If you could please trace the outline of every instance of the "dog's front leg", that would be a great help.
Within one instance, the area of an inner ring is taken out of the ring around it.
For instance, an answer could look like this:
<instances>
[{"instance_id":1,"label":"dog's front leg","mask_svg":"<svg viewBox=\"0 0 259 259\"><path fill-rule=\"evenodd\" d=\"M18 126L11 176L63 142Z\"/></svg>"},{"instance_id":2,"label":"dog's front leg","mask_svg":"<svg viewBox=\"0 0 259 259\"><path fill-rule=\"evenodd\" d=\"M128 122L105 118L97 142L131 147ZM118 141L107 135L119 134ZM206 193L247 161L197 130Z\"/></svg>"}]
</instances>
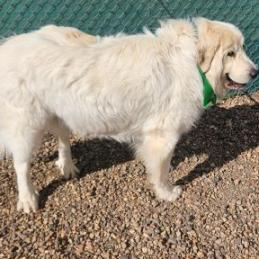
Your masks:
<instances>
[{"instance_id":1,"label":"dog's front leg","mask_svg":"<svg viewBox=\"0 0 259 259\"><path fill-rule=\"evenodd\" d=\"M152 133L145 136L144 140L138 151L145 164L148 176L158 198L168 201L174 201L180 196L181 192L181 186L173 186L169 184L168 180L168 176L170 168L170 163L173 151L178 140L178 137L174 136L174 139L156 133Z\"/></svg>"}]
</instances>

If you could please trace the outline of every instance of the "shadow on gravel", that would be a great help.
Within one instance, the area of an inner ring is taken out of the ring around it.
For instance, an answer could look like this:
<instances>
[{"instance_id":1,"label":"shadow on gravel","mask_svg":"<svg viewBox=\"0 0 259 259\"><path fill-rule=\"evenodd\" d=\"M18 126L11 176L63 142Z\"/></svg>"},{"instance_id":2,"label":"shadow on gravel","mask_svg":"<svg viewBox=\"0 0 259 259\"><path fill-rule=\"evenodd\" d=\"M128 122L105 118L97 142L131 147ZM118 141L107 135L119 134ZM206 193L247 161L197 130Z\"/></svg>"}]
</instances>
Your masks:
<instances>
[{"instance_id":1,"label":"shadow on gravel","mask_svg":"<svg viewBox=\"0 0 259 259\"><path fill-rule=\"evenodd\" d=\"M72 156L75 161L76 159L76 165L80 171L80 173L77 178L79 179L87 175L102 169L109 168L114 165L126 162L134 159L133 151L128 144L124 143L120 143L114 140L110 139L92 139L94 140L83 141L79 141L72 145ZM44 207L46 202L48 198L59 186L63 185L67 181L60 178L53 181L47 186L40 191L40 208ZM58 156L57 151L53 155L43 160L46 162L56 160Z\"/></svg>"},{"instance_id":2,"label":"shadow on gravel","mask_svg":"<svg viewBox=\"0 0 259 259\"><path fill-rule=\"evenodd\" d=\"M259 103L252 106L247 105L237 106L229 109L217 107L213 107L206 111L196 127L188 134L183 137L176 147L175 154L172 160L172 166L175 167L187 157L207 153L208 159L204 162L199 164L190 172L186 172L186 176L176 182L176 184L186 185L196 178L208 173L217 167L220 167L226 163L234 159L243 152L249 149L259 146ZM80 141L72 146L73 157L77 160L77 165L81 172L78 178L81 178L88 174L104 168L108 168L114 165L135 159L133 153L127 144L121 144L112 140L101 140L95 139L88 141ZM40 192L40 206L44 207L47 197L53 193L65 181L57 179L52 182ZM57 153L48 159L57 159Z\"/></svg>"},{"instance_id":3,"label":"shadow on gravel","mask_svg":"<svg viewBox=\"0 0 259 259\"><path fill-rule=\"evenodd\" d=\"M213 169L222 167L224 164L237 158L243 152L259 145L259 104L257 103L251 106L245 105L237 106L229 109L217 107L211 108L205 112L196 128L195 128L188 134L181 139L176 149L175 155L172 160L172 167L176 166L187 157L194 155L207 154L208 159L202 163L197 165L191 172L187 172L186 176L176 182L176 184L186 185L202 175L210 173Z\"/></svg>"}]
</instances>

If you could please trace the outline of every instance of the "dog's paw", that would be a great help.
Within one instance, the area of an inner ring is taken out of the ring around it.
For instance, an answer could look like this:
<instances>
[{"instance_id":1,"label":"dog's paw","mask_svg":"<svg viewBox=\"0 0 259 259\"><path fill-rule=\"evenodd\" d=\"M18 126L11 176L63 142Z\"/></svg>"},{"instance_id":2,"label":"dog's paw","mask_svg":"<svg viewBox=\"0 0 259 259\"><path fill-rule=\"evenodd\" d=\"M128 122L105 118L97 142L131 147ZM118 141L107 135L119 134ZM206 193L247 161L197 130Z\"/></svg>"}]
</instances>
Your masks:
<instances>
[{"instance_id":1,"label":"dog's paw","mask_svg":"<svg viewBox=\"0 0 259 259\"><path fill-rule=\"evenodd\" d=\"M30 211L31 211L35 212L38 208L38 192L34 191L21 195L19 195L19 198L17 204L17 210L20 211L24 211L26 213L30 213Z\"/></svg>"},{"instance_id":2,"label":"dog's paw","mask_svg":"<svg viewBox=\"0 0 259 259\"><path fill-rule=\"evenodd\" d=\"M57 160L55 163L58 168L60 169L61 173L62 176L66 179L70 179L76 177L79 172L79 169L74 165L72 161L70 162L66 162L65 164L64 160Z\"/></svg>"},{"instance_id":3,"label":"dog's paw","mask_svg":"<svg viewBox=\"0 0 259 259\"><path fill-rule=\"evenodd\" d=\"M157 187L156 185L155 190L156 194L159 199L172 202L179 198L182 192L182 190L181 186L177 185L175 186L169 186Z\"/></svg>"}]
</instances>

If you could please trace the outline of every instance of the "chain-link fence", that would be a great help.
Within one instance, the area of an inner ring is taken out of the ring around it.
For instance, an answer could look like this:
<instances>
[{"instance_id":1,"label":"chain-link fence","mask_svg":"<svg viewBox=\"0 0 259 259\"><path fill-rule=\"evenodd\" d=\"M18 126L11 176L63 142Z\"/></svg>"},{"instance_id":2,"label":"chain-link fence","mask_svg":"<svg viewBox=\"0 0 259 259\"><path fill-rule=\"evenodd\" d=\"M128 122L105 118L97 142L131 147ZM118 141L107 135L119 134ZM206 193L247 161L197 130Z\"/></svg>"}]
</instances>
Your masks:
<instances>
[{"instance_id":1,"label":"chain-link fence","mask_svg":"<svg viewBox=\"0 0 259 259\"><path fill-rule=\"evenodd\" d=\"M104 35L120 32L122 31L130 33L141 31L143 26L148 26L151 30L157 26L157 21L164 18L175 17L204 16L209 18L227 21L235 24L242 30L245 36L247 49L248 53L257 64L259 61L259 0L0 0L0 36L5 37L17 33L24 32L35 29L43 25L50 24L64 25L73 26L90 33ZM249 90L251 91L259 89L259 79L251 84Z\"/></svg>"}]
</instances>

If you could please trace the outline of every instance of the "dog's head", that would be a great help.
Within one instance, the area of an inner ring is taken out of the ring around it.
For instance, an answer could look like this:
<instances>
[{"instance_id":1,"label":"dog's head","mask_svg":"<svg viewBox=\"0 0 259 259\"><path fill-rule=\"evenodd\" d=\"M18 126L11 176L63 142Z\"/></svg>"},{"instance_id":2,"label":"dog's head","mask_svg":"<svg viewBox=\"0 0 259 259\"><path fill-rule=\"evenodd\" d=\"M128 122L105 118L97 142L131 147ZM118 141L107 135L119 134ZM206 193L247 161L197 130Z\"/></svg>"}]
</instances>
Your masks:
<instances>
[{"instance_id":1,"label":"dog's head","mask_svg":"<svg viewBox=\"0 0 259 259\"><path fill-rule=\"evenodd\" d=\"M217 21L211 21L204 18L198 18L194 20L197 27L198 33L198 63L207 76L213 87L216 94L220 97L224 96L228 89L242 89L249 81L257 76L258 70L255 64L247 56L244 49L244 37L238 28L231 24Z\"/></svg>"}]
</instances>

